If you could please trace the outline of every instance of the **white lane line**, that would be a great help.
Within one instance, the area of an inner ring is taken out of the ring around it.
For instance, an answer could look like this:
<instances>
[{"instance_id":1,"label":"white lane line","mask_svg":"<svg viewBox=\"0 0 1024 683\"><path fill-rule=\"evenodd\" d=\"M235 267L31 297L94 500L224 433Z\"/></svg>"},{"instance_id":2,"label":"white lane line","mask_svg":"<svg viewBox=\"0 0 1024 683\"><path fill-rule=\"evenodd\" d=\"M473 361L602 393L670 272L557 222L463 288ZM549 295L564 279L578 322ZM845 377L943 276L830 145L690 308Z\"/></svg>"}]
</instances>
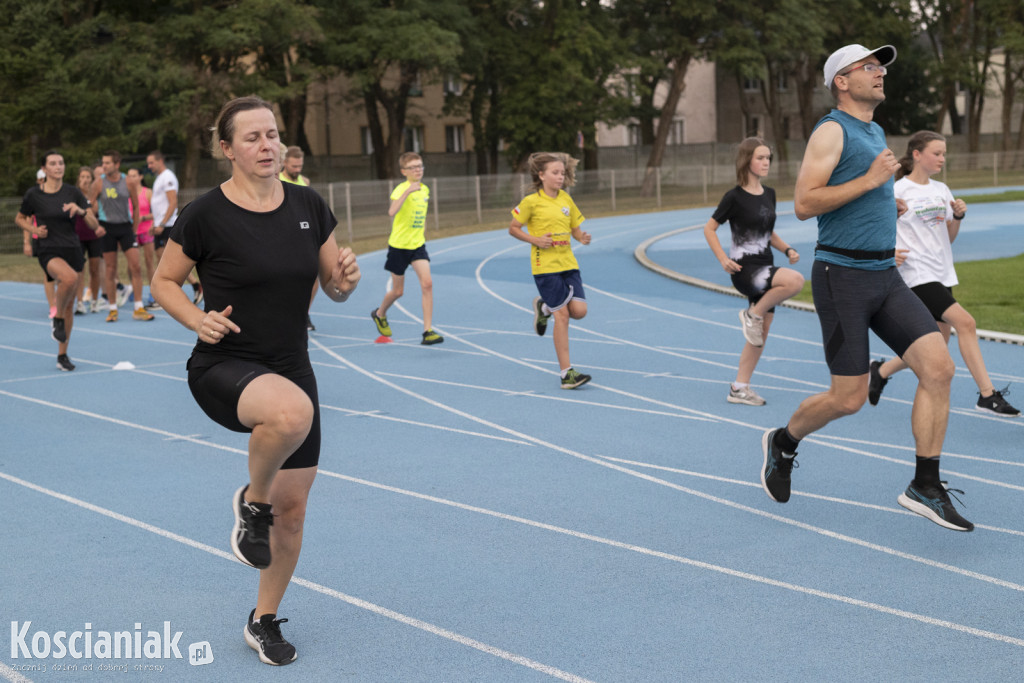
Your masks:
<instances>
[{"instance_id":1,"label":"white lane line","mask_svg":"<svg viewBox=\"0 0 1024 683\"><path fill-rule=\"evenodd\" d=\"M871 610L878 612L1018 646L1024 648L1024 639L1008 636L918 614L834 593L819 590L681 556L573 530L491 510L347 476L324 473L343 480L464 510L596 543L723 574L729 576Z\"/></svg>"},{"instance_id":2,"label":"white lane line","mask_svg":"<svg viewBox=\"0 0 1024 683\"><path fill-rule=\"evenodd\" d=\"M972 628L950 622L944 622L901 610L762 577L633 545L610 540L484 509L364 480L321 469L317 469L320 474L447 505L460 509L477 512L575 536L582 539L595 541L731 575L816 596L839 601L960 631L1024 646L1024 641ZM577 454L582 459L693 495L829 537L972 578L1015 590L1024 591L1023 586L960 568L954 567L818 528L684 487L619 466L601 459ZM160 430L132 424L53 403L14 394L0 390L2 394L78 414L87 415L144 431L169 434ZM431 399L422 398L413 392L373 376L370 372L339 358L355 370L375 380L433 405L441 405ZM194 437L176 435L182 440L247 456L244 450L210 443ZM572 452L522 434L525 439L568 454ZM212 553L235 561L231 554L211 548ZM0 478L18 482L23 481L0 471ZM499 427L501 431L516 433L506 428ZM44 489L30 484L30 488ZM445 407L449 412L457 409ZM484 423L480 418L470 418Z\"/></svg>"},{"instance_id":3,"label":"white lane line","mask_svg":"<svg viewBox=\"0 0 1024 683\"><path fill-rule=\"evenodd\" d=\"M27 678L20 672L15 670L1 662L0 663L0 677L12 683L32 683L31 679Z\"/></svg>"},{"instance_id":4,"label":"white lane line","mask_svg":"<svg viewBox=\"0 0 1024 683\"><path fill-rule=\"evenodd\" d=\"M757 489L761 486L757 483L672 467L602 455L601 457L611 461L633 466L681 474L688 476ZM888 513L914 517L915 514L901 507L884 506L831 496L804 492L793 491L791 496L802 497ZM1024 531L978 524L976 528L1024 537Z\"/></svg>"},{"instance_id":5,"label":"white lane line","mask_svg":"<svg viewBox=\"0 0 1024 683\"><path fill-rule=\"evenodd\" d=\"M715 503L764 518L779 522L835 540L858 546L935 568L994 584L1024 593L1024 586L1015 583L935 561L885 546L809 524L683 486L622 466L601 458L584 454L509 428L419 394L377 375L366 369L325 348L321 348L326 352L359 373L392 389L442 410L563 454L669 488Z\"/></svg>"},{"instance_id":6,"label":"white lane line","mask_svg":"<svg viewBox=\"0 0 1024 683\"><path fill-rule=\"evenodd\" d=\"M443 426L435 424L405 419L371 412L351 410L339 407L331 406L321 403L322 409L340 412L352 417L364 417L389 421L420 427L454 433L508 442L520 445L533 446L534 444L511 438Z\"/></svg>"},{"instance_id":7,"label":"white lane line","mask_svg":"<svg viewBox=\"0 0 1024 683\"><path fill-rule=\"evenodd\" d=\"M378 371L377 374L382 376L464 388L500 393L509 397L519 397L550 401L583 404L588 406L670 417L680 419L688 419L702 421L712 421L701 417L682 414L673 412L661 411L597 402L590 400L576 399L568 397L537 394L533 390L519 391L461 383L430 378Z\"/></svg>"},{"instance_id":8,"label":"white lane line","mask_svg":"<svg viewBox=\"0 0 1024 683\"><path fill-rule=\"evenodd\" d=\"M584 683L589 680L525 657L487 644L438 626L341 592L315 582L299 577L293 577L290 582L384 617L491 655L537 671L562 680ZM165 538L234 563L241 564L233 554L159 527L4 473L0 471L0 478L29 489Z\"/></svg>"},{"instance_id":9,"label":"white lane line","mask_svg":"<svg viewBox=\"0 0 1024 683\"><path fill-rule=\"evenodd\" d=\"M910 452L916 452L914 447L895 444L821 434L815 434L818 438L859 444L879 448L890 448ZM1024 467L1024 462L953 453L944 450L941 454L943 458L955 458L1018 467Z\"/></svg>"}]
</instances>

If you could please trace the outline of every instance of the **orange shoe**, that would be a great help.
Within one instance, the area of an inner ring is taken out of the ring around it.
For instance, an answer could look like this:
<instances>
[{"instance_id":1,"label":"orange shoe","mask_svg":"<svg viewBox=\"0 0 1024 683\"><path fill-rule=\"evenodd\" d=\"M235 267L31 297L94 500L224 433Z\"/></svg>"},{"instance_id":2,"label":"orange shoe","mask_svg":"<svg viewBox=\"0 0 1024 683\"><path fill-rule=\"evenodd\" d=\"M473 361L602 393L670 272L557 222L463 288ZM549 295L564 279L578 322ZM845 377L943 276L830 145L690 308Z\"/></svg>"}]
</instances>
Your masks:
<instances>
[{"instance_id":1,"label":"orange shoe","mask_svg":"<svg viewBox=\"0 0 1024 683\"><path fill-rule=\"evenodd\" d=\"M155 316L150 313L143 308L135 308L133 315L133 320L149 321L154 320Z\"/></svg>"},{"instance_id":2,"label":"orange shoe","mask_svg":"<svg viewBox=\"0 0 1024 683\"><path fill-rule=\"evenodd\" d=\"M118 318L118 311L115 309L109 311L106 320L107 323L117 322Z\"/></svg>"}]
</instances>

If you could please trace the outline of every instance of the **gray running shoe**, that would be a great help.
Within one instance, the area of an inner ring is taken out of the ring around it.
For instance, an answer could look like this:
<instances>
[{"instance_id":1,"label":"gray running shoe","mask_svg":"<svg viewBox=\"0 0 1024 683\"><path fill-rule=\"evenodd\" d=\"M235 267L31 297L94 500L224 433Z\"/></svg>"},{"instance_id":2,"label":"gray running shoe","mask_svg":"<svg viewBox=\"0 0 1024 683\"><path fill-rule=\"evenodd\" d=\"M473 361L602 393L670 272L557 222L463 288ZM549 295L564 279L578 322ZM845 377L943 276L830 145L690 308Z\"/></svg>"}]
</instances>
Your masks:
<instances>
[{"instance_id":1,"label":"gray running shoe","mask_svg":"<svg viewBox=\"0 0 1024 683\"><path fill-rule=\"evenodd\" d=\"M747 308L739 312L739 316L744 336L747 342L756 347L760 347L764 345L763 328L763 318L755 316L750 313Z\"/></svg>"},{"instance_id":2,"label":"gray running shoe","mask_svg":"<svg viewBox=\"0 0 1024 683\"><path fill-rule=\"evenodd\" d=\"M731 403L755 406L763 406L767 402L755 392L752 388L748 386L738 390L734 389L730 386L730 390L726 400Z\"/></svg>"}]
</instances>

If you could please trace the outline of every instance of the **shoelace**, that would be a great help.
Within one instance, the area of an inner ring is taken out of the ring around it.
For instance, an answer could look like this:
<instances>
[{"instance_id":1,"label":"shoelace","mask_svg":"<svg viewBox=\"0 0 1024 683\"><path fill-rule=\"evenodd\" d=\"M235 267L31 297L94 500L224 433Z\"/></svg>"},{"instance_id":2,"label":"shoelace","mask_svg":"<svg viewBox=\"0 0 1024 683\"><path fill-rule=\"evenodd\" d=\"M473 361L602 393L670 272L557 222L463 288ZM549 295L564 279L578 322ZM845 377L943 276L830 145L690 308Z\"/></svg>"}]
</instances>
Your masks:
<instances>
[{"instance_id":1,"label":"shoelace","mask_svg":"<svg viewBox=\"0 0 1024 683\"><path fill-rule=\"evenodd\" d=\"M987 398L991 399L999 397L997 398L1002 398L1010 393L1009 384L1007 384L1003 390L997 390L993 389L993 395Z\"/></svg>"},{"instance_id":2,"label":"shoelace","mask_svg":"<svg viewBox=\"0 0 1024 683\"><path fill-rule=\"evenodd\" d=\"M272 644L284 642L284 639L280 629L280 624L285 623L289 620L286 618L284 619L276 619L266 623L261 620L259 624L264 630L267 636L268 644Z\"/></svg>"},{"instance_id":3,"label":"shoelace","mask_svg":"<svg viewBox=\"0 0 1024 683\"><path fill-rule=\"evenodd\" d=\"M247 503L246 504L250 512L248 528L250 533L255 535L257 530L266 535L268 527L273 525L273 512L270 510L263 510Z\"/></svg>"},{"instance_id":4,"label":"shoelace","mask_svg":"<svg viewBox=\"0 0 1024 683\"><path fill-rule=\"evenodd\" d=\"M942 490L953 495L953 496L961 506L966 507L966 505L962 501L956 494L966 495L964 491L959 489L949 488L946 481L940 481L940 486Z\"/></svg>"}]
</instances>

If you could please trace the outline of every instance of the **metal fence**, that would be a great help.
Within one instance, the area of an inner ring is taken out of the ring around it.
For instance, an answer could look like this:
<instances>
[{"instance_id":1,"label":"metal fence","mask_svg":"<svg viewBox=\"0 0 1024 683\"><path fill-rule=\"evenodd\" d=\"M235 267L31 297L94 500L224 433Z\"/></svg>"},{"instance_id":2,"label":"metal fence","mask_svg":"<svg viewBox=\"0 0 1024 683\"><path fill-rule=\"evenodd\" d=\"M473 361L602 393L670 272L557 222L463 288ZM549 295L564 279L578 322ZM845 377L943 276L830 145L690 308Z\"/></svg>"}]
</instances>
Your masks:
<instances>
[{"instance_id":1,"label":"metal fence","mask_svg":"<svg viewBox=\"0 0 1024 683\"><path fill-rule=\"evenodd\" d=\"M645 195L640 192L648 171L641 167L577 172L577 185L570 191L586 216L595 216L616 213L637 213L686 206L713 206L725 190L735 185L735 169L731 163L692 164L674 163L653 171L651 192ZM431 191L429 226L437 229L479 226L500 228L508 224L511 210L527 190L528 177L522 174L477 176L441 176L423 178ZM390 193L399 180L363 181L314 183L313 188L326 199L338 220L337 234L343 242L352 243L362 239L386 236L391 228L387 213ZM952 156L940 178L954 188L1024 185L1024 159L995 152ZM20 206L20 198L0 198L0 253L14 253L22 250L22 236L13 219ZM776 188L782 197L789 195L798 171L799 161L776 163L767 184ZM180 190L182 206L210 188Z\"/></svg>"}]
</instances>

